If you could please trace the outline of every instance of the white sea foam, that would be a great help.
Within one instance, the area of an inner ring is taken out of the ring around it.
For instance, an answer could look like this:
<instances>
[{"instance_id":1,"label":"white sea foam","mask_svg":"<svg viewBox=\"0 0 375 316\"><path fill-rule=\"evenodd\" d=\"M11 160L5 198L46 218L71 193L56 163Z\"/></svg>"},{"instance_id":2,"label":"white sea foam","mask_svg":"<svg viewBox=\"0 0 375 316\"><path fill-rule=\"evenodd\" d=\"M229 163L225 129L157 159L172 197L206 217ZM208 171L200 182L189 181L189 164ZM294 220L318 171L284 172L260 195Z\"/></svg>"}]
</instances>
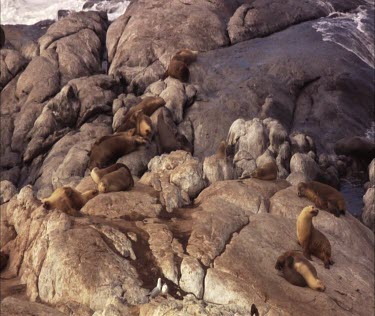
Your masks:
<instances>
[{"instance_id":1,"label":"white sea foam","mask_svg":"<svg viewBox=\"0 0 375 316\"><path fill-rule=\"evenodd\" d=\"M335 12L331 12L327 18L322 18L312 26L321 33L324 41L330 41L336 43L357 56L371 67L375 68L374 64L375 60L374 35L374 1L367 0L368 5L359 6L355 11L349 13Z\"/></svg>"},{"instance_id":2,"label":"white sea foam","mask_svg":"<svg viewBox=\"0 0 375 316\"><path fill-rule=\"evenodd\" d=\"M375 122L374 120L371 124L370 128L366 130L365 134L366 138L370 139L374 141L375 141Z\"/></svg>"},{"instance_id":3,"label":"white sea foam","mask_svg":"<svg viewBox=\"0 0 375 316\"><path fill-rule=\"evenodd\" d=\"M61 10L82 11L86 0L60 0L56 1L46 0L1 0L0 20L1 24L22 24L31 25L43 20L49 19L53 20L57 20L57 12ZM112 21L124 13L130 1L121 0L123 1L104 1L97 3L91 8L84 10L105 11L108 13L108 18Z\"/></svg>"}]
</instances>

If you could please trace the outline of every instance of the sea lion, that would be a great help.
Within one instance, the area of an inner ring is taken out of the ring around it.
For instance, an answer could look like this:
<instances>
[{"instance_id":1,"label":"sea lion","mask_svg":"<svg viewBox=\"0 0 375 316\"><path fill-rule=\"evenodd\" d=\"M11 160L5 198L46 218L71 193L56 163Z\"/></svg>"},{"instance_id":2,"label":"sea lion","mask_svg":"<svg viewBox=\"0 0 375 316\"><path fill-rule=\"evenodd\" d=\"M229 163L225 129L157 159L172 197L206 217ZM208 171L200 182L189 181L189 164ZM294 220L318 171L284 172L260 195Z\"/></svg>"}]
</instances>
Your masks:
<instances>
[{"instance_id":1,"label":"sea lion","mask_svg":"<svg viewBox=\"0 0 375 316\"><path fill-rule=\"evenodd\" d=\"M148 142L142 137L137 135L133 136L130 136L126 133L117 133L119 134L108 135L101 138L95 142L89 154L90 157L89 168L91 170L95 167L103 168L112 163L116 160L124 155L134 151L138 145L142 145Z\"/></svg>"},{"instance_id":2,"label":"sea lion","mask_svg":"<svg viewBox=\"0 0 375 316\"><path fill-rule=\"evenodd\" d=\"M151 141L153 134L153 127L151 119L140 110L135 114L136 120L136 128L135 132L136 134L145 138Z\"/></svg>"},{"instance_id":3,"label":"sea lion","mask_svg":"<svg viewBox=\"0 0 375 316\"><path fill-rule=\"evenodd\" d=\"M0 272L4 270L8 263L9 259L9 255L1 251L0 252Z\"/></svg>"},{"instance_id":4,"label":"sea lion","mask_svg":"<svg viewBox=\"0 0 375 316\"><path fill-rule=\"evenodd\" d=\"M311 205L304 208L301 212L297 219L297 238L300 245L302 246L304 256L308 259L312 261L311 254L321 259L324 263L324 267L328 269L334 263L331 257L331 246L329 241L325 235L315 228L312 222L312 218L318 215L319 211L318 209Z\"/></svg>"},{"instance_id":5,"label":"sea lion","mask_svg":"<svg viewBox=\"0 0 375 316\"><path fill-rule=\"evenodd\" d=\"M297 286L303 287L308 286L312 289L320 291L325 291L325 286L322 281L317 278L317 272L314 266L300 253L296 251L288 251L278 257L275 268L283 273L284 278L290 283Z\"/></svg>"},{"instance_id":6,"label":"sea lion","mask_svg":"<svg viewBox=\"0 0 375 316\"><path fill-rule=\"evenodd\" d=\"M100 169L97 167L96 167L92 169L90 174L94 182L98 184L103 176L110 173L115 171L121 168L124 168L130 171L126 165L121 163L116 163L106 168Z\"/></svg>"},{"instance_id":7,"label":"sea lion","mask_svg":"<svg viewBox=\"0 0 375 316\"><path fill-rule=\"evenodd\" d=\"M320 208L333 214L338 218L340 214L345 215L346 211L346 205L345 200L342 194L334 188L326 184L321 183L316 181L305 182L300 182L298 185L298 196L307 198L311 201L315 203L316 207Z\"/></svg>"},{"instance_id":8,"label":"sea lion","mask_svg":"<svg viewBox=\"0 0 375 316\"><path fill-rule=\"evenodd\" d=\"M115 131L119 132L123 132L128 130L132 128L136 128L136 118L135 114L139 111L141 111L145 115L150 116L159 108L165 105L166 103L164 99L160 97L146 97L139 103L131 108L130 109L126 114L124 118L124 123L120 125L118 129Z\"/></svg>"},{"instance_id":9,"label":"sea lion","mask_svg":"<svg viewBox=\"0 0 375 316\"><path fill-rule=\"evenodd\" d=\"M163 111L160 111L158 115L157 123L158 141L159 139L160 151L162 153L169 153L176 150L184 150L192 153L192 147L190 143L185 136L174 132L171 126L165 122Z\"/></svg>"},{"instance_id":10,"label":"sea lion","mask_svg":"<svg viewBox=\"0 0 375 316\"><path fill-rule=\"evenodd\" d=\"M42 200L43 207L47 209L47 210L58 209L69 215L75 216L79 216L79 210L85 205L87 201L98 195L98 190L90 190L82 193L70 187L60 187L53 192L51 196Z\"/></svg>"},{"instance_id":11,"label":"sea lion","mask_svg":"<svg viewBox=\"0 0 375 316\"><path fill-rule=\"evenodd\" d=\"M269 162L260 167L256 168L256 169L251 175L252 179L253 178L264 180L273 180L277 179L278 169L277 164L274 162Z\"/></svg>"},{"instance_id":12,"label":"sea lion","mask_svg":"<svg viewBox=\"0 0 375 316\"><path fill-rule=\"evenodd\" d=\"M220 159L226 160L227 156L227 148L228 144L227 141L223 140L222 140L219 145L216 152L216 157Z\"/></svg>"},{"instance_id":13,"label":"sea lion","mask_svg":"<svg viewBox=\"0 0 375 316\"><path fill-rule=\"evenodd\" d=\"M98 184L98 188L99 192L104 193L109 192L126 191L134 186L134 181L132 175L127 167L125 168L122 167L114 171L103 176Z\"/></svg>"},{"instance_id":14,"label":"sea lion","mask_svg":"<svg viewBox=\"0 0 375 316\"><path fill-rule=\"evenodd\" d=\"M183 62L188 66L192 63L197 60L198 51L193 51L189 49L183 49L179 51L172 57L172 60L178 60Z\"/></svg>"}]
</instances>

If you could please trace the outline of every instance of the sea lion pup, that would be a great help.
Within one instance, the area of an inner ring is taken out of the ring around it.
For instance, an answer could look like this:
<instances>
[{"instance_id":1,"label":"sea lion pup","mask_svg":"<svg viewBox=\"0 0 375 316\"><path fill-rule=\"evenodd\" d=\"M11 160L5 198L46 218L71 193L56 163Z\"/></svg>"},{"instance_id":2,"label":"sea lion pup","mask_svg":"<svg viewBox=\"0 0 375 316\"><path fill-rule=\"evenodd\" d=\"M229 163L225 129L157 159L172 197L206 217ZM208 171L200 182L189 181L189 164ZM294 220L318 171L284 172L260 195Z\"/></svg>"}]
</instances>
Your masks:
<instances>
[{"instance_id":1,"label":"sea lion pup","mask_svg":"<svg viewBox=\"0 0 375 316\"><path fill-rule=\"evenodd\" d=\"M99 194L97 190L90 190L82 193L70 187L60 187L53 192L51 196L42 200L43 207L47 209L47 210L58 209L69 215L75 216L79 216L79 211L86 203L88 201Z\"/></svg>"},{"instance_id":2,"label":"sea lion pup","mask_svg":"<svg viewBox=\"0 0 375 316\"><path fill-rule=\"evenodd\" d=\"M98 184L103 176L110 173L115 171L121 168L124 168L130 171L126 165L121 163L116 163L106 168L100 169L97 167L93 168L90 174L93 180L96 184Z\"/></svg>"},{"instance_id":3,"label":"sea lion pup","mask_svg":"<svg viewBox=\"0 0 375 316\"><path fill-rule=\"evenodd\" d=\"M123 132L136 127L136 118L135 114L139 111L141 110L142 111L144 115L150 116L159 108L165 105L166 103L164 99L160 97L145 97L141 102L129 109L124 118L124 123L120 125L116 132Z\"/></svg>"},{"instance_id":4,"label":"sea lion pup","mask_svg":"<svg viewBox=\"0 0 375 316\"><path fill-rule=\"evenodd\" d=\"M134 187L134 181L132 175L130 171L127 167L125 168L121 167L115 171L108 173L101 178L98 184L98 189L100 193L112 192L123 191L129 190L130 188Z\"/></svg>"},{"instance_id":5,"label":"sea lion pup","mask_svg":"<svg viewBox=\"0 0 375 316\"><path fill-rule=\"evenodd\" d=\"M1 251L0 252L0 272L4 270L8 263L9 259L9 255Z\"/></svg>"},{"instance_id":6,"label":"sea lion pup","mask_svg":"<svg viewBox=\"0 0 375 316\"><path fill-rule=\"evenodd\" d=\"M308 259L312 261L311 254L319 258L324 262L324 267L328 269L334 263L331 257L331 246L329 241L325 235L315 228L312 222L312 218L318 215L319 211L318 209L311 205L304 208L301 212L297 219L297 238L300 245L302 246L304 256Z\"/></svg>"},{"instance_id":7,"label":"sea lion pup","mask_svg":"<svg viewBox=\"0 0 375 316\"><path fill-rule=\"evenodd\" d=\"M284 278L290 283L296 286L304 287L307 286L314 290L323 291L325 290L325 286L322 281L317 278L317 272L315 268L301 253L294 251L288 251L278 257L275 268L283 273Z\"/></svg>"},{"instance_id":8,"label":"sea lion pup","mask_svg":"<svg viewBox=\"0 0 375 316\"><path fill-rule=\"evenodd\" d=\"M133 136L130 136L126 133L119 133L117 134L104 136L95 142L89 154L90 157L89 168L91 170L95 167L102 168L113 162L124 155L134 151L139 145L147 144L147 140L142 137L137 135Z\"/></svg>"},{"instance_id":9,"label":"sea lion pup","mask_svg":"<svg viewBox=\"0 0 375 316\"><path fill-rule=\"evenodd\" d=\"M345 200L342 194L334 188L326 184L321 183L316 181L311 181L306 183L302 182L298 183L298 196L307 198L311 201L315 203L316 207L320 208L329 212L333 214L338 218L340 214L345 215L346 211L346 205Z\"/></svg>"},{"instance_id":10,"label":"sea lion pup","mask_svg":"<svg viewBox=\"0 0 375 316\"><path fill-rule=\"evenodd\" d=\"M173 151L181 149L190 152L193 150L191 145L184 135L179 134L174 132L171 126L165 122L163 111L159 111L157 122L157 127L158 137L160 148L161 153L169 153Z\"/></svg>"},{"instance_id":11,"label":"sea lion pup","mask_svg":"<svg viewBox=\"0 0 375 316\"><path fill-rule=\"evenodd\" d=\"M273 161L268 163L267 163L260 167L257 167L255 171L251 174L251 177L254 178L264 180L273 180L277 179L278 169L277 164Z\"/></svg>"}]
</instances>

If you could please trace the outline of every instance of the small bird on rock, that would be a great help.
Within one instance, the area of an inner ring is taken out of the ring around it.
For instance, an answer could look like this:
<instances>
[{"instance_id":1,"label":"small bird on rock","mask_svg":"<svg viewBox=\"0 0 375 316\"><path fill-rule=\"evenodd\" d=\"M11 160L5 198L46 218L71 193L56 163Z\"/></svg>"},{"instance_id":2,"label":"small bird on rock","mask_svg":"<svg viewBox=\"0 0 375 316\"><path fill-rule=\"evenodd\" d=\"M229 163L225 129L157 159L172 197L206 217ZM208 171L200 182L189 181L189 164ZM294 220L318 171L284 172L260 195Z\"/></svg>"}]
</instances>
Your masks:
<instances>
[{"instance_id":1,"label":"small bird on rock","mask_svg":"<svg viewBox=\"0 0 375 316\"><path fill-rule=\"evenodd\" d=\"M160 294L162 286L161 282L161 278L158 278L157 285L147 296L151 297L149 298L154 298Z\"/></svg>"},{"instance_id":2,"label":"small bird on rock","mask_svg":"<svg viewBox=\"0 0 375 316\"><path fill-rule=\"evenodd\" d=\"M161 295L167 295L169 291L168 285L165 283L162 287L161 291Z\"/></svg>"}]
</instances>

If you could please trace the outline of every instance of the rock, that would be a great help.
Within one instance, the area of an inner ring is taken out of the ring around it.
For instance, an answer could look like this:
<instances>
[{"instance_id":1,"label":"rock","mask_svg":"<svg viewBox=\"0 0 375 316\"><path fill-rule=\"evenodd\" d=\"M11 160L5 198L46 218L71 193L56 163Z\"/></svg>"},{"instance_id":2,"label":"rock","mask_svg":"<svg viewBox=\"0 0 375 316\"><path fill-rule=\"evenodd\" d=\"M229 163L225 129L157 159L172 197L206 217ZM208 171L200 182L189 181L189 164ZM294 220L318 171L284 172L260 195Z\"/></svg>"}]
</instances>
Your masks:
<instances>
[{"instance_id":1,"label":"rock","mask_svg":"<svg viewBox=\"0 0 375 316\"><path fill-rule=\"evenodd\" d=\"M159 203L157 196L152 188L150 188L141 184L136 184L134 188L130 191L122 192L115 192L103 194L100 194L86 203L81 212L89 215L104 216L108 218L131 218L137 220L147 217L157 217L163 208Z\"/></svg>"},{"instance_id":2,"label":"rock","mask_svg":"<svg viewBox=\"0 0 375 316\"><path fill-rule=\"evenodd\" d=\"M203 284L205 273L199 262L195 259L187 256L182 260L181 267L181 278L179 284L182 290L186 291L185 292L194 294L198 299L201 299L203 295Z\"/></svg>"},{"instance_id":3,"label":"rock","mask_svg":"<svg viewBox=\"0 0 375 316\"><path fill-rule=\"evenodd\" d=\"M311 151L315 152L315 146L313 141L312 138L302 133L293 133L290 137L291 146L292 152L292 154L299 153L308 153Z\"/></svg>"},{"instance_id":4,"label":"rock","mask_svg":"<svg viewBox=\"0 0 375 316\"><path fill-rule=\"evenodd\" d=\"M299 172L303 173L306 177L306 178L310 179L309 181L315 180L318 176L320 172L320 169L316 162L312 159L309 155L300 153L297 153L293 155L291 159L290 164L291 173L298 172Z\"/></svg>"},{"instance_id":5,"label":"rock","mask_svg":"<svg viewBox=\"0 0 375 316\"><path fill-rule=\"evenodd\" d=\"M366 192L366 193L363 198L364 206L362 216L363 223L368 227L374 232L375 232L375 203L374 205L375 197L375 188L371 186Z\"/></svg>"},{"instance_id":6,"label":"rock","mask_svg":"<svg viewBox=\"0 0 375 316\"><path fill-rule=\"evenodd\" d=\"M295 172L293 172L289 174L289 175L286 179L289 183L296 186L301 182L308 182L312 180L307 176L307 174L306 173L299 171Z\"/></svg>"},{"instance_id":7,"label":"rock","mask_svg":"<svg viewBox=\"0 0 375 316\"><path fill-rule=\"evenodd\" d=\"M187 97L186 97L184 84L178 80L173 78L168 78L164 81L167 85L166 89L161 92L160 95L166 102L165 107L169 109L172 114L173 120L177 125L183 120L184 108L187 101Z\"/></svg>"},{"instance_id":8,"label":"rock","mask_svg":"<svg viewBox=\"0 0 375 316\"><path fill-rule=\"evenodd\" d=\"M13 183L7 180L4 180L0 182L0 189L1 193L0 198L0 204L2 204L8 202L13 196L17 194L17 190Z\"/></svg>"},{"instance_id":9,"label":"rock","mask_svg":"<svg viewBox=\"0 0 375 316\"><path fill-rule=\"evenodd\" d=\"M228 180L233 180L236 176L233 164L229 158L225 158L217 157L217 155L213 155L204 159L203 166L203 173L205 178L209 185L217 181Z\"/></svg>"},{"instance_id":10,"label":"rock","mask_svg":"<svg viewBox=\"0 0 375 316\"><path fill-rule=\"evenodd\" d=\"M33 315L48 316L52 315L57 316L67 316L68 314L59 311L53 308L37 303L22 300L18 298L12 297L8 297L4 299L0 303L2 313L6 315L13 316L31 316Z\"/></svg>"},{"instance_id":11,"label":"rock","mask_svg":"<svg viewBox=\"0 0 375 316\"><path fill-rule=\"evenodd\" d=\"M369 180L372 185L375 185L375 157L370 164L368 168L369 176Z\"/></svg>"},{"instance_id":12,"label":"rock","mask_svg":"<svg viewBox=\"0 0 375 316\"><path fill-rule=\"evenodd\" d=\"M0 78L0 89L3 89L7 84L10 81L23 69L27 63L27 61L20 53L15 50L7 49L2 49L0 53L0 62L1 60L0 67L1 71Z\"/></svg>"},{"instance_id":13,"label":"rock","mask_svg":"<svg viewBox=\"0 0 375 316\"><path fill-rule=\"evenodd\" d=\"M125 164L130 170L132 174L139 177L143 175L143 174L147 169L148 164L153 157L157 155L157 149L156 145L153 141L150 145L137 147L137 150L120 158L117 162Z\"/></svg>"}]
</instances>

